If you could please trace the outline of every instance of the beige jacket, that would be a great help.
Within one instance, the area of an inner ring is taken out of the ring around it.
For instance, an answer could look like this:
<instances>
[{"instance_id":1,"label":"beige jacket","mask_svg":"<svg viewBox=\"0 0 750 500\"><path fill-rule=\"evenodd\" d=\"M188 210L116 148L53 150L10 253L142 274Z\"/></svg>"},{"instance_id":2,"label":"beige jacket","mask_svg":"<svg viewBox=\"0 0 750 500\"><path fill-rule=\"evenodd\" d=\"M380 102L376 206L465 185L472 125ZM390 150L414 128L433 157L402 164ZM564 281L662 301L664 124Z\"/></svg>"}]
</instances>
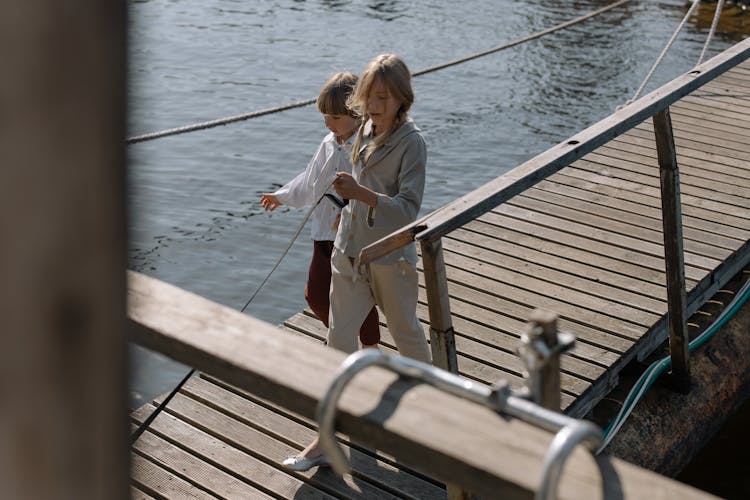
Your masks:
<instances>
[{"instance_id":1,"label":"beige jacket","mask_svg":"<svg viewBox=\"0 0 750 500\"><path fill-rule=\"evenodd\" d=\"M378 193L377 206L373 209L361 202L353 200L343 209L340 225L334 245L346 255L353 258L357 257L361 249L415 220L420 210L424 190L426 170L426 145L421 133L411 119L407 119L401 127L392 133L383 146L372 154L367 164L363 166L364 151L371 135L371 121L365 124L365 136L360 149L360 161L353 167L352 175L360 184ZM380 264L394 263L403 258L411 264L416 264L417 256L415 244L410 244L375 261Z\"/></svg>"}]
</instances>

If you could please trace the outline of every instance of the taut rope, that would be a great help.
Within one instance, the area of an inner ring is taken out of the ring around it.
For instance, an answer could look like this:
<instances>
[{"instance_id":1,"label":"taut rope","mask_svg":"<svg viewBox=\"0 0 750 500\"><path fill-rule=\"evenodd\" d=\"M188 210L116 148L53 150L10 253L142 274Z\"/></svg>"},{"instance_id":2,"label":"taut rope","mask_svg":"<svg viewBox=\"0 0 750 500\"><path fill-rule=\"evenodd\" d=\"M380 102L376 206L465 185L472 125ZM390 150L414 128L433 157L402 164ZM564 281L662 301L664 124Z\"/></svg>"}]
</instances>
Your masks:
<instances>
[{"instance_id":1,"label":"taut rope","mask_svg":"<svg viewBox=\"0 0 750 500\"><path fill-rule=\"evenodd\" d=\"M125 144L131 144L189 132L211 128L266 115L309 105L317 101L312 98L280 106L233 116L207 121L127 138ZM569 21L564 22L546 29L484 51L478 52L468 56L421 70L411 74L415 77L456 65L512 47L541 37L584 21L622 5L632 0L620 0L609 5Z\"/></svg>"}]
</instances>

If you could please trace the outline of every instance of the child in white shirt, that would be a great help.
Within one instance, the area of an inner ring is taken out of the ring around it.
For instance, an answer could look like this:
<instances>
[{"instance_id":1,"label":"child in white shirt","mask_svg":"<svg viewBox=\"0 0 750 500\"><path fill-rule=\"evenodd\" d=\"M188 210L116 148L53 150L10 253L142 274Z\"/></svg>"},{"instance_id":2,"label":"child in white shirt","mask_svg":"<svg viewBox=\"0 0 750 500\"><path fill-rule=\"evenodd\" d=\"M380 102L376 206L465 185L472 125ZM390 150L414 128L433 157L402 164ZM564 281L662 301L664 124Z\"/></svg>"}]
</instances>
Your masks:
<instances>
[{"instance_id":1,"label":"child in white shirt","mask_svg":"<svg viewBox=\"0 0 750 500\"><path fill-rule=\"evenodd\" d=\"M322 88L317 100L318 109L324 115L324 122L330 133L326 135L306 169L285 185L273 193L262 194L260 201L264 209L272 211L281 205L303 207L317 204L312 213L311 233L314 247L304 294L309 306L319 319L328 327L331 268L330 261L341 211L344 201L335 195L331 185L337 172L351 172L351 140L360 123L345 104L357 81L357 76L347 72L340 72L329 78ZM359 336L363 347L375 347L380 340L378 310L373 306L359 329Z\"/></svg>"}]
</instances>

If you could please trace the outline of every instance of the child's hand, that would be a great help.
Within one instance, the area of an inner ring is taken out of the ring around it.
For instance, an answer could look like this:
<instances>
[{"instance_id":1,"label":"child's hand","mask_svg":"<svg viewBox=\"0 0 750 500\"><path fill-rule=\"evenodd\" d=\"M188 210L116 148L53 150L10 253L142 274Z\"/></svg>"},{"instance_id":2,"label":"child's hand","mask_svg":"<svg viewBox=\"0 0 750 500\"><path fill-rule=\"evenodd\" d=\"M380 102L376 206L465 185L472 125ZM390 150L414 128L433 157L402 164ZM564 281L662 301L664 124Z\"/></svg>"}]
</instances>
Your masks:
<instances>
[{"instance_id":1,"label":"child's hand","mask_svg":"<svg viewBox=\"0 0 750 500\"><path fill-rule=\"evenodd\" d=\"M269 193L265 193L260 197L260 202L264 209L272 211L278 207L282 205L282 204L274 194Z\"/></svg>"},{"instance_id":2,"label":"child's hand","mask_svg":"<svg viewBox=\"0 0 750 500\"><path fill-rule=\"evenodd\" d=\"M339 196L345 199L357 199L357 195L361 187L357 181L353 178L351 174L343 172L336 172L336 178L333 182L333 187Z\"/></svg>"},{"instance_id":3,"label":"child's hand","mask_svg":"<svg viewBox=\"0 0 750 500\"><path fill-rule=\"evenodd\" d=\"M343 172L336 172L336 178L333 182L333 187L339 196L345 199L356 200L360 201L372 207L376 207L378 200L377 194L370 189L360 184L353 178L351 174Z\"/></svg>"}]
</instances>

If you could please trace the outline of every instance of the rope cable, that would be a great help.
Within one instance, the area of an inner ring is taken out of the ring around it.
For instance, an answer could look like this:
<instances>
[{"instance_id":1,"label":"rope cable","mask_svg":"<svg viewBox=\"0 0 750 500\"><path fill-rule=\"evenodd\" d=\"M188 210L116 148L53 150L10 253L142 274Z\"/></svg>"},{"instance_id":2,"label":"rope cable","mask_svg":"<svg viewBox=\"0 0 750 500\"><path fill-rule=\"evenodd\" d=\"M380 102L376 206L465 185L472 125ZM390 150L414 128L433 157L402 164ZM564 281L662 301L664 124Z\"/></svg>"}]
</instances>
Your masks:
<instances>
[{"instance_id":1,"label":"rope cable","mask_svg":"<svg viewBox=\"0 0 750 500\"><path fill-rule=\"evenodd\" d=\"M309 105L316 102L316 98L313 98L271 108L183 126L131 137L125 140L126 145L194 131L202 130L288 110ZM546 35L584 21L631 1L632 0L620 0L611 4L574 19L559 24L538 32L471 55L431 67L412 73L413 77L419 76L452 66L494 53Z\"/></svg>"},{"instance_id":2,"label":"rope cable","mask_svg":"<svg viewBox=\"0 0 750 500\"><path fill-rule=\"evenodd\" d=\"M318 199L309 209L289 242L278 258L274 265L241 309L240 312L244 312L251 302L252 302L271 276L276 270L293 245L313 212L327 194L328 188L326 188ZM190 370L176 386L172 390L169 394L146 419L139 426L131 435L130 442L131 447L135 443L144 431L148 429L153 421L164 409L174 396L194 374L197 369L191 368Z\"/></svg>"},{"instance_id":3,"label":"rope cable","mask_svg":"<svg viewBox=\"0 0 750 500\"><path fill-rule=\"evenodd\" d=\"M703 61L708 47L711 40L714 34L723 8L724 0L718 0L718 1L710 29L705 43L702 49L700 56L696 65L700 65Z\"/></svg>"},{"instance_id":4,"label":"rope cable","mask_svg":"<svg viewBox=\"0 0 750 500\"><path fill-rule=\"evenodd\" d=\"M214 127L308 105L313 103L317 100L313 98L289 104L243 114L165 130L153 133L133 137L126 139L126 144L130 144ZM607 6L579 17L533 34L472 55L427 68L412 74L412 76L419 76L452 66L506 49L543 36L576 24L631 1L632 0L620 0ZM292 238L271 269L244 305L239 312L244 312L260 291L278 267L293 245L312 213L326 195L327 188L307 212ZM164 409L176 394L195 373L195 367L190 370L169 394L131 435L130 441L131 447Z\"/></svg>"},{"instance_id":5,"label":"rope cable","mask_svg":"<svg viewBox=\"0 0 750 500\"><path fill-rule=\"evenodd\" d=\"M700 3L700 0L695 0L665 46L647 74L644 80L636 91L632 98L625 102L625 106L636 100L641 93L652 76L654 72L672 45L685 24L690 17L697 8Z\"/></svg>"}]
</instances>

